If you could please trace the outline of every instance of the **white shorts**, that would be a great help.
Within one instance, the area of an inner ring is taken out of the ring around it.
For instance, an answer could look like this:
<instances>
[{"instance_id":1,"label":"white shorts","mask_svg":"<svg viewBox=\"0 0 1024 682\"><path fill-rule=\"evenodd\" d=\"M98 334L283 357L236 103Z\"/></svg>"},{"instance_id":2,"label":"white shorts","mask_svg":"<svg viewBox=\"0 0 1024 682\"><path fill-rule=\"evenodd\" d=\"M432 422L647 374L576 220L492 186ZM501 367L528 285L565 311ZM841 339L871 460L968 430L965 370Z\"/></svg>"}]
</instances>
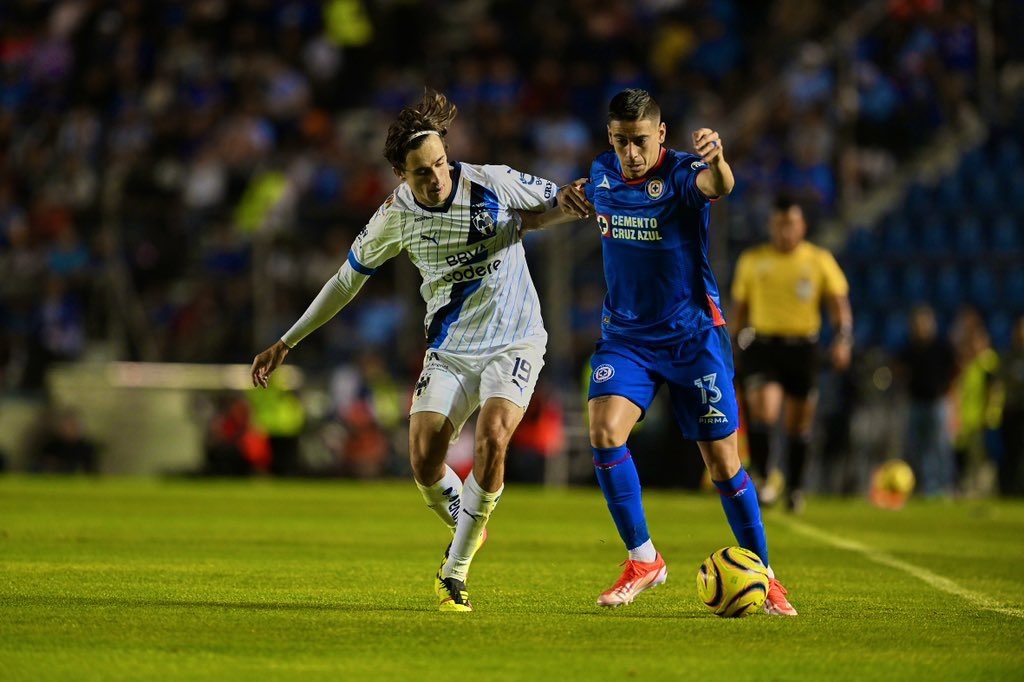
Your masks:
<instances>
[{"instance_id":1,"label":"white shorts","mask_svg":"<svg viewBox=\"0 0 1024 682\"><path fill-rule=\"evenodd\" d=\"M544 363L546 344L545 339L530 339L507 347L498 352L486 355L466 355L428 349L425 356L423 369L414 387L410 414L429 411L446 415L454 427L452 441L457 439L465 423L477 408L489 398L498 397L507 399L525 410L528 406Z\"/></svg>"}]
</instances>

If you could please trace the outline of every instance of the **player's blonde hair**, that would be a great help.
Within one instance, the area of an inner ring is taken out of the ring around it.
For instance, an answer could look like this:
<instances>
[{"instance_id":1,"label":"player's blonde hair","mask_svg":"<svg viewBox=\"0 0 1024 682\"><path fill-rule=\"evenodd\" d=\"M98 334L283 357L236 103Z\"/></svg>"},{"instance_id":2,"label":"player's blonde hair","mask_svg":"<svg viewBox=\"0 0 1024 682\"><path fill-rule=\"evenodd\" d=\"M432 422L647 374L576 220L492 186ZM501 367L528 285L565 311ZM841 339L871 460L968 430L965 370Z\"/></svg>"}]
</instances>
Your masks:
<instances>
[{"instance_id":1,"label":"player's blonde hair","mask_svg":"<svg viewBox=\"0 0 1024 682\"><path fill-rule=\"evenodd\" d=\"M405 158L409 152L419 148L427 137L435 133L441 137L443 141L447 133L448 127L457 115L457 107L442 94L428 88L419 102L405 107L400 111L396 120L389 128L384 150L384 157L397 169L404 170Z\"/></svg>"}]
</instances>

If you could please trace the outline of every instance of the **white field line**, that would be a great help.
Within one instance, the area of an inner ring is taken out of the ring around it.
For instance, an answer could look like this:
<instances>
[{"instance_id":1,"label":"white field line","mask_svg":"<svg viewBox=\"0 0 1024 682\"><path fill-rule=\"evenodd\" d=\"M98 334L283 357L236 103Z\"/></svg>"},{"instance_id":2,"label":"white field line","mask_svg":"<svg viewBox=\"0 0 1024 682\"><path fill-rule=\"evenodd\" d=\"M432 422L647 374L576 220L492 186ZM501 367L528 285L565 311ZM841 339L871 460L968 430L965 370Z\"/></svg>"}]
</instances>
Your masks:
<instances>
[{"instance_id":1,"label":"white field line","mask_svg":"<svg viewBox=\"0 0 1024 682\"><path fill-rule=\"evenodd\" d=\"M963 587L948 578L936 574L926 569L899 559L885 552L852 540L841 537L795 520L778 518L773 521L788 526L791 530L810 538L835 547L857 553L874 562L900 570L918 579L939 590L959 597L979 608L1018 618L1024 618L1024 609L1006 606L990 598L986 595Z\"/></svg>"}]
</instances>

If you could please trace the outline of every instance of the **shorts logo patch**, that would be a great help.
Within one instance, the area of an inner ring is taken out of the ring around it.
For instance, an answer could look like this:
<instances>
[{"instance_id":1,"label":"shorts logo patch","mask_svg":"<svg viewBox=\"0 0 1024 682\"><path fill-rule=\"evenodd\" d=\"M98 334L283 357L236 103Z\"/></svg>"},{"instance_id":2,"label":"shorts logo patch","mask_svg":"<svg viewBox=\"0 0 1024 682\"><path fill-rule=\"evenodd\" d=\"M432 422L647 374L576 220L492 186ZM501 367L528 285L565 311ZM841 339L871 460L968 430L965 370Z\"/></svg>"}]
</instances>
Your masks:
<instances>
[{"instance_id":1,"label":"shorts logo patch","mask_svg":"<svg viewBox=\"0 0 1024 682\"><path fill-rule=\"evenodd\" d=\"M607 381L614 376L615 370L610 364L602 364L595 369L593 375L593 380L597 383L602 383Z\"/></svg>"},{"instance_id":2,"label":"shorts logo patch","mask_svg":"<svg viewBox=\"0 0 1024 682\"><path fill-rule=\"evenodd\" d=\"M724 414L712 405L708 405L708 412L699 418L700 423L705 424L719 424L728 423L728 420Z\"/></svg>"},{"instance_id":3,"label":"shorts logo patch","mask_svg":"<svg viewBox=\"0 0 1024 682\"><path fill-rule=\"evenodd\" d=\"M414 391L414 400L422 396L423 393L426 389L429 384L430 379L430 375L423 375L418 381L415 386Z\"/></svg>"}]
</instances>

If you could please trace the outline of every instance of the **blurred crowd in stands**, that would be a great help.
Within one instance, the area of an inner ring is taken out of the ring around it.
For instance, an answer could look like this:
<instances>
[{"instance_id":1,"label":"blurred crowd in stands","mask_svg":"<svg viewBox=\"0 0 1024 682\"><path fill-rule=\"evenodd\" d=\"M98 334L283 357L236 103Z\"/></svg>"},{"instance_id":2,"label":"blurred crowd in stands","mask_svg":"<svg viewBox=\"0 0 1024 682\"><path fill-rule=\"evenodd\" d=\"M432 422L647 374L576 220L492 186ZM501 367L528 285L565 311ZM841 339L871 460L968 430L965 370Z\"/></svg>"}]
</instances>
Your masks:
<instances>
[{"instance_id":1,"label":"blurred crowd in stands","mask_svg":"<svg viewBox=\"0 0 1024 682\"><path fill-rule=\"evenodd\" d=\"M461 108L449 141L452 159L506 164L561 182L586 175L591 157L605 147L604 116L609 95L631 85L650 89L662 104L672 145L685 149L690 130L705 125L721 128L739 182L721 224L729 263L740 248L762 238L770 201L781 189L801 195L815 225L895 179L896 170L941 131L986 113L978 82L979 54L989 54L997 75L1022 62L1017 30L1024 22L1021 0L992 3L992 43L981 46L975 3L937 0L773 0L572 0L564 3L485 0L12 0L0 4L0 383L12 392L41 392L49 363L87 358L249 363L254 352L286 329L344 259L350 242L395 183L381 152L387 121L427 85L445 91ZM420 356L396 345L404 330L418 328L422 306L389 266L336 319L306 341L294 360L324 378L336 432L327 438L338 451L370 453L339 473L374 475L388 471ZM580 365L597 335L603 284L593 271L577 273L571 307L573 362ZM562 446L561 396L538 391L535 431L521 427L523 447L542 456ZM231 438L248 416L227 397L211 420L211 449ZM867 334L862 345L886 347L884 336ZM250 442L254 468L270 467Z\"/></svg>"}]
</instances>

